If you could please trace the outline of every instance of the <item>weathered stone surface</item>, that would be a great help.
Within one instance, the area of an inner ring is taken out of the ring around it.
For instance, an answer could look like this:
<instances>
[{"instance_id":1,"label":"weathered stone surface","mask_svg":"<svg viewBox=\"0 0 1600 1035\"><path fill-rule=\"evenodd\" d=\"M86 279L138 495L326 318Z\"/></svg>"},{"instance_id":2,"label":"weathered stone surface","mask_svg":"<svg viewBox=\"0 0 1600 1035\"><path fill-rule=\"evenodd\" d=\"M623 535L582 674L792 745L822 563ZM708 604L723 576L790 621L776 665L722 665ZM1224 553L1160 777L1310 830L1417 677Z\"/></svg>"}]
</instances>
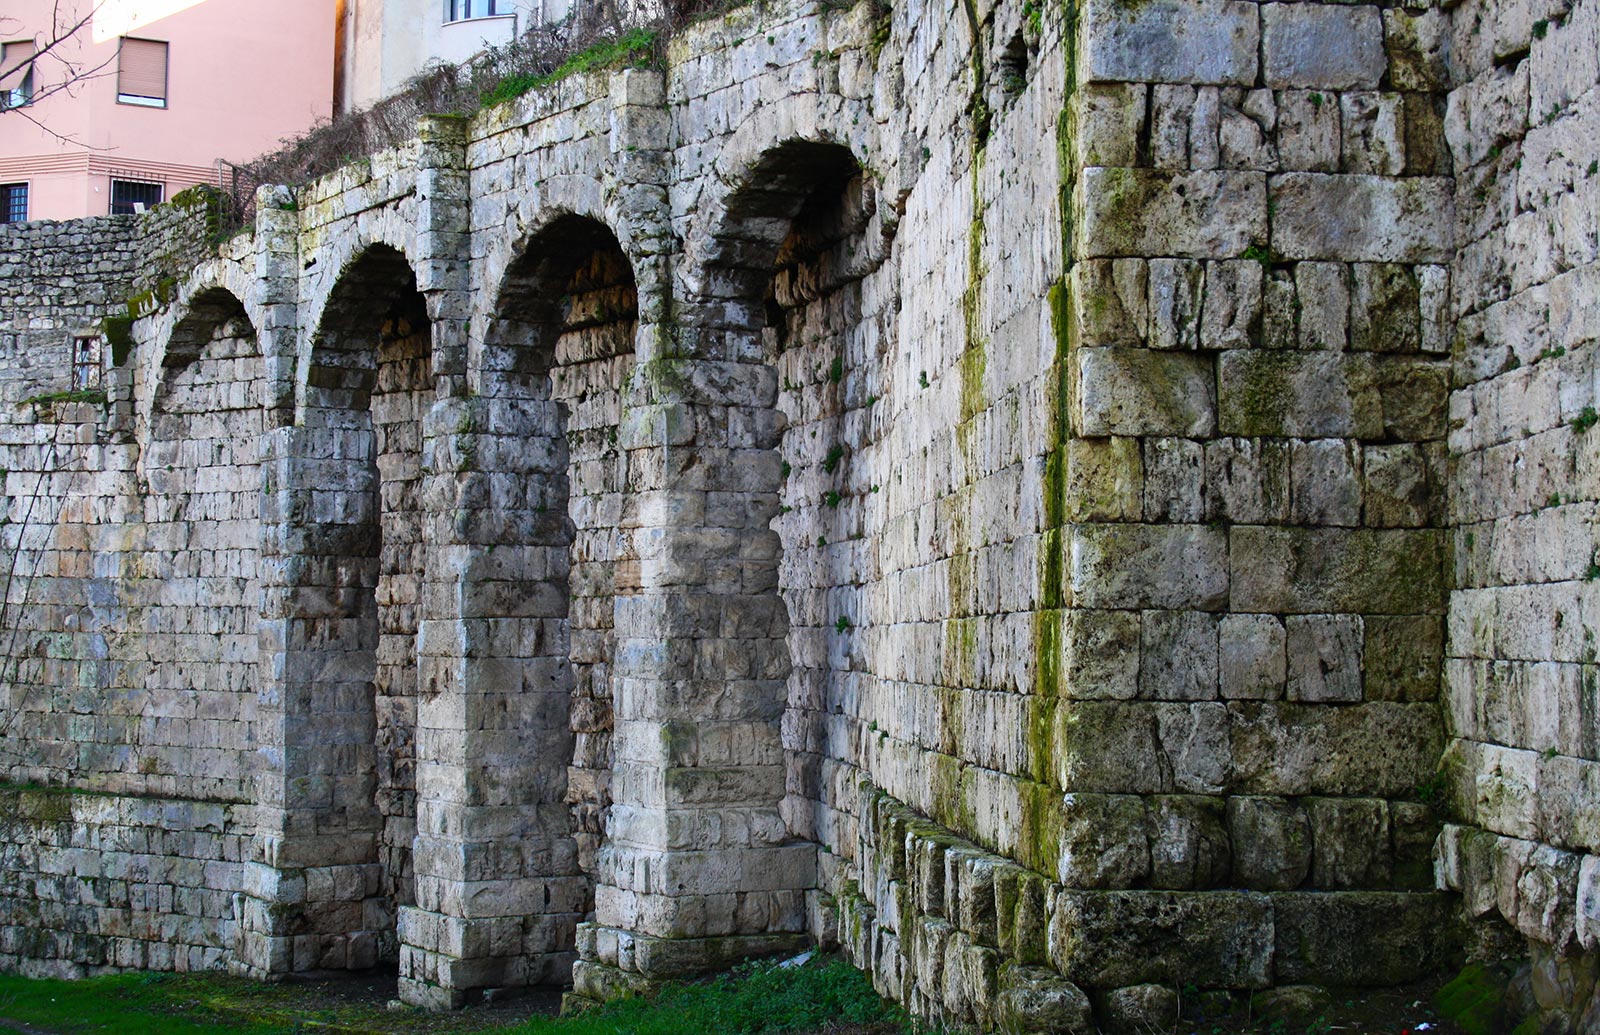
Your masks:
<instances>
[{"instance_id":1,"label":"weathered stone surface","mask_svg":"<svg viewBox=\"0 0 1600 1035\"><path fill-rule=\"evenodd\" d=\"M1282 3L1262 4L1262 46L1265 81L1269 87L1343 90L1376 88L1385 70L1384 36L1382 19L1377 7Z\"/></svg>"},{"instance_id":2,"label":"weathered stone surface","mask_svg":"<svg viewBox=\"0 0 1600 1035\"><path fill-rule=\"evenodd\" d=\"M1178 1023L1182 1004L1177 990L1161 984L1141 984L1111 990L1105 993L1104 1014L1109 1029L1119 1035L1135 1035L1152 1030L1166 1030Z\"/></svg>"},{"instance_id":3,"label":"weathered stone surface","mask_svg":"<svg viewBox=\"0 0 1600 1035\"><path fill-rule=\"evenodd\" d=\"M1233 797L1228 799L1227 816L1229 836L1234 846L1233 875L1238 883L1254 890L1285 890L1300 886L1309 874L1313 850L1311 826L1303 810L1296 804L1279 798Z\"/></svg>"},{"instance_id":4,"label":"weathered stone surface","mask_svg":"<svg viewBox=\"0 0 1600 1035\"><path fill-rule=\"evenodd\" d=\"M1270 190L1273 208L1272 248L1287 258L1366 262L1395 262L1408 263L1448 261L1453 243L1454 196L1450 179L1424 177L1397 179L1366 175L1325 175L1314 173L1287 173L1270 178Z\"/></svg>"},{"instance_id":5,"label":"weathered stone surface","mask_svg":"<svg viewBox=\"0 0 1600 1035\"><path fill-rule=\"evenodd\" d=\"M1203 171L1184 174L1142 169L1090 168L1083 171L1077 208L1082 214L1082 233L1076 248L1082 258L1154 255L1225 259L1238 256L1253 245L1264 245L1267 237L1266 206L1267 178L1260 173L1240 171Z\"/></svg>"},{"instance_id":6,"label":"weathered stone surface","mask_svg":"<svg viewBox=\"0 0 1600 1035\"><path fill-rule=\"evenodd\" d=\"M1088 79L1194 83L1237 83L1249 86L1256 81L1259 32L1255 5L1234 0L1206 4L1190 0L1160 0L1132 7L1109 0L1096 0L1087 7L1085 72Z\"/></svg>"},{"instance_id":7,"label":"weathered stone surface","mask_svg":"<svg viewBox=\"0 0 1600 1035\"><path fill-rule=\"evenodd\" d=\"M1204 987L1263 987L1271 981L1273 950L1273 909L1266 895L1236 892L1080 891L1058 891L1050 927L1050 962L1062 972L1080 975L1084 982L1099 987L1123 987L1131 985L1192 983Z\"/></svg>"},{"instance_id":8,"label":"weathered stone surface","mask_svg":"<svg viewBox=\"0 0 1600 1035\"><path fill-rule=\"evenodd\" d=\"M1091 1002L1080 989L1047 968L1037 967L1006 966L1000 970L997 1020L1010 1030L1031 1035L1088 1035L1096 1030Z\"/></svg>"},{"instance_id":9,"label":"weathered stone surface","mask_svg":"<svg viewBox=\"0 0 1600 1035\"><path fill-rule=\"evenodd\" d=\"M1276 893L1272 897L1276 935L1275 976L1284 983L1310 982L1347 985L1370 985L1380 982L1417 980L1441 967L1457 950L1461 936L1454 922L1453 903L1448 896L1431 893L1348 893L1336 895L1309 893Z\"/></svg>"},{"instance_id":10,"label":"weathered stone surface","mask_svg":"<svg viewBox=\"0 0 1600 1035\"><path fill-rule=\"evenodd\" d=\"M1209 361L1202 356L1138 349L1084 349L1078 353L1078 371L1080 424L1089 435L1209 435L1216 422L1216 392Z\"/></svg>"}]
</instances>

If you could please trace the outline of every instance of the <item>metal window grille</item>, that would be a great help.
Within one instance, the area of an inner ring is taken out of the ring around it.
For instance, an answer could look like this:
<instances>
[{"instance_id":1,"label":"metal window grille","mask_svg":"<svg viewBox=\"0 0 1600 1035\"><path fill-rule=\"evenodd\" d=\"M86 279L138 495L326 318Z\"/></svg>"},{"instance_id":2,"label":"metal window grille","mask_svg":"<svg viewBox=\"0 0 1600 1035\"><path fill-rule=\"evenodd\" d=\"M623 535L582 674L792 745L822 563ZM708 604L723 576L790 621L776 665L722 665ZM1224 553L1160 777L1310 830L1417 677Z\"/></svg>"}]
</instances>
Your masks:
<instances>
[{"instance_id":1,"label":"metal window grille","mask_svg":"<svg viewBox=\"0 0 1600 1035\"><path fill-rule=\"evenodd\" d=\"M141 212L160 203L163 199L163 184L157 183L112 179L111 184L111 200L110 213L114 215Z\"/></svg>"},{"instance_id":2,"label":"metal window grille","mask_svg":"<svg viewBox=\"0 0 1600 1035\"><path fill-rule=\"evenodd\" d=\"M28 185L24 183L0 185L0 223L15 223L28 221Z\"/></svg>"},{"instance_id":3,"label":"metal window grille","mask_svg":"<svg viewBox=\"0 0 1600 1035\"><path fill-rule=\"evenodd\" d=\"M120 42L118 56L118 102L155 107L165 107L167 103L168 57L168 42L123 37Z\"/></svg>"},{"instance_id":4,"label":"metal window grille","mask_svg":"<svg viewBox=\"0 0 1600 1035\"><path fill-rule=\"evenodd\" d=\"M103 339L97 335L80 335L73 338L73 389L80 391L99 390L103 385Z\"/></svg>"}]
</instances>

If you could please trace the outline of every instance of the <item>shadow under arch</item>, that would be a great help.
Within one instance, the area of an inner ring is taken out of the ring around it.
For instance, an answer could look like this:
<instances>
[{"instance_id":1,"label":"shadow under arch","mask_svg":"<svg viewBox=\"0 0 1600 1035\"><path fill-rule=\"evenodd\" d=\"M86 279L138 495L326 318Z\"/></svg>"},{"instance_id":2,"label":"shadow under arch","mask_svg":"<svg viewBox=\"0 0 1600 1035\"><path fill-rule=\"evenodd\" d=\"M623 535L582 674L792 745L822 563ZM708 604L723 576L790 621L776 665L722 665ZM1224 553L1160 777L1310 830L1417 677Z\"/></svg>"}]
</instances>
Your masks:
<instances>
[{"instance_id":1,"label":"shadow under arch","mask_svg":"<svg viewBox=\"0 0 1600 1035\"><path fill-rule=\"evenodd\" d=\"M828 845L837 856L849 858L852 839L842 817L855 812L851 754L829 717L860 712L858 677L869 669L861 608L861 587L876 571L876 529L881 521L870 461L876 431L872 411L884 389L885 313L864 313L861 280L877 264L865 253L878 204L874 184L855 154L840 142L790 139L766 150L732 183L706 257L705 280L731 299L729 337L744 339L735 352L772 368L777 383L771 444L781 456L769 517L779 541L770 584L788 620L782 635L788 660L783 731L786 778L781 812L791 836Z\"/></svg>"},{"instance_id":2,"label":"shadow under arch","mask_svg":"<svg viewBox=\"0 0 1600 1035\"><path fill-rule=\"evenodd\" d=\"M308 825L338 833L313 842L302 865L335 867L330 903L307 902L310 928L332 939L334 950L320 966L356 968L399 957L395 915L415 899L412 855L417 826L416 763L419 611L423 587L424 530L422 449L423 417L433 400L432 330L424 297L406 255L389 245L373 244L361 251L339 272L303 358L297 431L304 456L298 506L291 509L294 589L289 617L307 630L296 638L308 644L307 685L285 695L307 710L288 723L303 739L303 755L292 767L315 793L300 805L312 815Z\"/></svg>"},{"instance_id":3,"label":"shadow under arch","mask_svg":"<svg viewBox=\"0 0 1600 1035\"><path fill-rule=\"evenodd\" d=\"M592 877L610 803L613 717L612 669L615 652L615 600L638 591L637 553L627 515L628 457L618 438L634 366L639 304L633 265L613 231L596 218L564 212L531 235L503 276L485 338L481 367L482 395L499 402L525 436L520 454L512 463L522 495L540 511L515 545L540 552L546 562L536 568L559 613L558 632L542 648L559 663L571 703L561 727L535 731L539 753L569 761L549 801L571 807L565 828L541 831L554 844L570 845L582 900L562 924L558 945L570 950L577 921L593 907ZM566 981L565 969L546 978ZM560 872L562 850L551 853Z\"/></svg>"},{"instance_id":4,"label":"shadow under arch","mask_svg":"<svg viewBox=\"0 0 1600 1035\"><path fill-rule=\"evenodd\" d=\"M227 288L216 286L199 291L169 332L157 366L146 440L141 451L144 555L126 594L131 625L155 637L166 653L150 652L131 674L141 694L172 694L195 702L187 723L191 743L215 747L187 753L180 768L169 751L141 752L145 730L136 739L129 760L143 776L180 787L183 794L223 800L249 800L260 614L261 454L265 368L255 329L242 302Z\"/></svg>"}]
</instances>

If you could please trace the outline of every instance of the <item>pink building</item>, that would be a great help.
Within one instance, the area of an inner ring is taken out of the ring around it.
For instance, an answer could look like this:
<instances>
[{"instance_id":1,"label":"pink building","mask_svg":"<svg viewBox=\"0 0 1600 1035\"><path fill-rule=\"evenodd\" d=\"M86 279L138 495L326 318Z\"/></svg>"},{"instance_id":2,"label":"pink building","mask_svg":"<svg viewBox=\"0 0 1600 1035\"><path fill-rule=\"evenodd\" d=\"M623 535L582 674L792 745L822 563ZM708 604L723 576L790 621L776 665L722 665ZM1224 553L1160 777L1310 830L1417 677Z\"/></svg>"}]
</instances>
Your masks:
<instances>
[{"instance_id":1,"label":"pink building","mask_svg":"<svg viewBox=\"0 0 1600 1035\"><path fill-rule=\"evenodd\" d=\"M136 210L197 184L218 182L218 160L247 161L331 114L333 95L335 3L329 0L99 0L4 0L0 22L0 222L70 218Z\"/></svg>"}]
</instances>

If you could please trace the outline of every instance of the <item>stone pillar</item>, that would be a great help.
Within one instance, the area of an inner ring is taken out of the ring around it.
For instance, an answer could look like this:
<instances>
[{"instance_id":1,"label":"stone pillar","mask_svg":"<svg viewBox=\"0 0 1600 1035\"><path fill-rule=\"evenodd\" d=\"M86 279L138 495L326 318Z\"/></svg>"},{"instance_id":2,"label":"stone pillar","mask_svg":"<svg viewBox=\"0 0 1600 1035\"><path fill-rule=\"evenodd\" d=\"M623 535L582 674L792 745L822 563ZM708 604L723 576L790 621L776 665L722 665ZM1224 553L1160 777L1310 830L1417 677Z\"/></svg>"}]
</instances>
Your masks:
<instances>
[{"instance_id":1,"label":"stone pillar","mask_svg":"<svg viewBox=\"0 0 1600 1035\"><path fill-rule=\"evenodd\" d=\"M416 904L400 909L401 997L414 1004L439 1008L461 1006L475 989L566 981L586 895L564 803L565 767L572 751L567 719L570 684L566 654L566 577L569 534L563 483L566 455L556 405L547 400L466 398L469 217L464 120L431 115L420 123L418 284L434 318L434 373L441 394L424 427L424 474L430 519L425 529L426 577L419 628L417 762L418 830L413 852Z\"/></svg>"},{"instance_id":2,"label":"stone pillar","mask_svg":"<svg viewBox=\"0 0 1600 1035\"><path fill-rule=\"evenodd\" d=\"M427 575L419 637L418 830L414 851L416 906L401 909L401 995L408 1003L434 1007L462 1006L472 989L565 982L571 965L574 934L586 897L565 801L565 768L573 747L566 717L571 693L565 622L569 526L565 510L565 452L556 404L545 400L442 399L430 413L425 431L425 465L430 505Z\"/></svg>"},{"instance_id":3,"label":"stone pillar","mask_svg":"<svg viewBox=\"0 0 1600 1035\"><path fill-rule=\"evenodd\" d=\"M255 977L311 969L360 969L377 963L377 939L389 922L378 894L380 874L375 852L380 819L374 806L374 722L372 690L376 621L370 589L376 574L372 432L337 427L286 427L268 431L263 440L261 683L257 727L263 762L257 781L257 835L243 893L236 900L236 968Z\"/></svg>"},{"instance_id":4,"label":"stone pillar","mask_svg":"<svg viewBox=\"0 0 1600 1035\"><path fill-rule=\"evenodd\" d=\"M814 886L815 844L791 843L779 807L786 785L780 726L789 667L786 611L776 592L779 542L769 525L778 510L776 374L764 365L724 361L751 354L747 334L704 334L702 342L666 341L669 308L664 271L646 255L636 258L640 305L639 365L621 435L630 473L631 518L638 526L641 592L617 598L612 795L606 842L599 850L595 921L580 927L575 995L596 1000L805 944L805 891ZM663 161L668 125L660 79L636 72L613 79L612 147L636 181L629 190L668 211Z\"/></svg>"},{"instance_id":5,"label":"stone pillar","mask_svg":"<svg viewBox=\"0 0 1600 1035\"><path fill-rule=\"evenodd\" d=\"M293 423L297 366L299 263L299 212L289 187L263 186L256 191L256 231L254 237L256 272L254 288L262 314L260 327L255 328L264 363L266 383L263 404L267 427L284 427Z\"/></svg>"}]
</instances>

